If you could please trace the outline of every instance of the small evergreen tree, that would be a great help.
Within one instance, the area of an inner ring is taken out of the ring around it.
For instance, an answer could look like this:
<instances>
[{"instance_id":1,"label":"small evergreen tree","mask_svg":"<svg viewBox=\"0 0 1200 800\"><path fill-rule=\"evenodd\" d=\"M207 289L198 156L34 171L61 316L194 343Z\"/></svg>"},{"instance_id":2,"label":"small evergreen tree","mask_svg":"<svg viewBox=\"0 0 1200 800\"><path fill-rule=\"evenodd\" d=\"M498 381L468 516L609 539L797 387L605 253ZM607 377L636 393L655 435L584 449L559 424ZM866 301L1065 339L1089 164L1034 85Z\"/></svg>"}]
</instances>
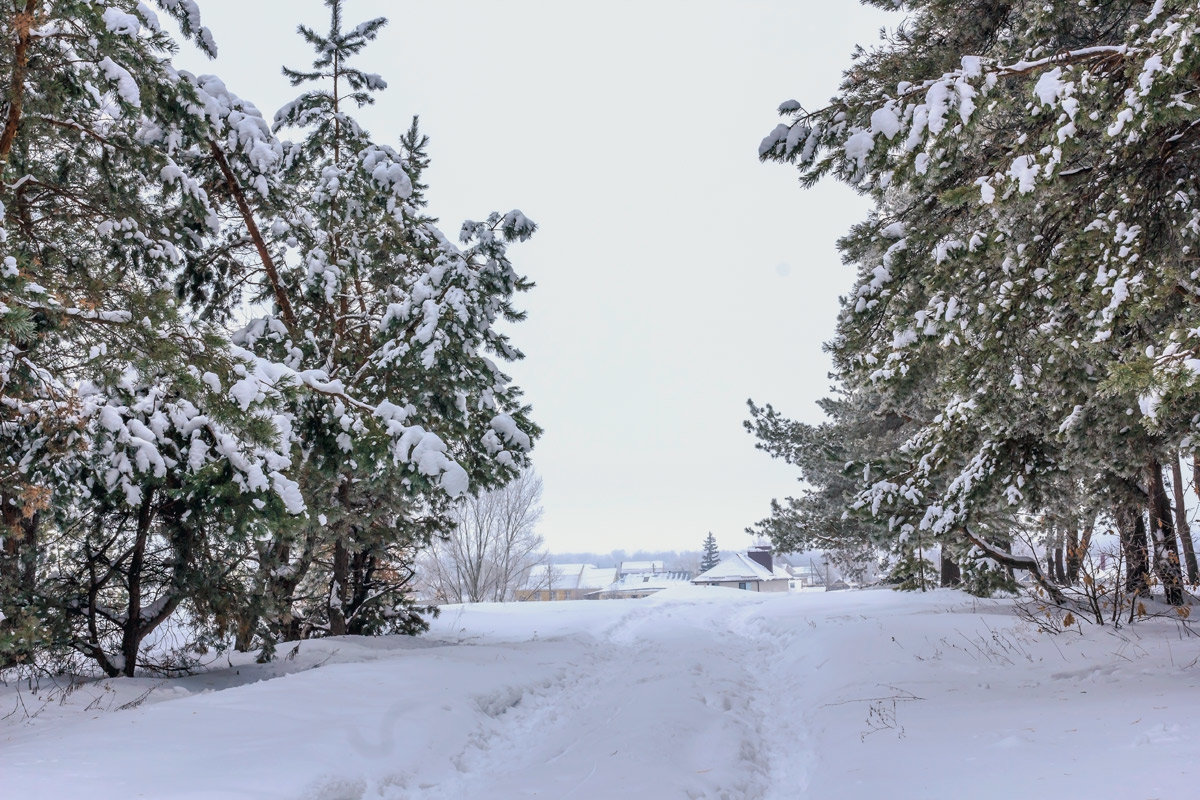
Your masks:
<instances>
[{"instance_id":1,"label":"small evergreen tree","mask_svg":"<svg viewBox=\"0 0 1200 800\"><path fill-rule=\"evenodd\" d=\"M716 566L720 561L720 554L715 537L712 532L708 532L703 544L703 552L699 568L701 573L705 572Z\"/></svg>"}]
</instances>

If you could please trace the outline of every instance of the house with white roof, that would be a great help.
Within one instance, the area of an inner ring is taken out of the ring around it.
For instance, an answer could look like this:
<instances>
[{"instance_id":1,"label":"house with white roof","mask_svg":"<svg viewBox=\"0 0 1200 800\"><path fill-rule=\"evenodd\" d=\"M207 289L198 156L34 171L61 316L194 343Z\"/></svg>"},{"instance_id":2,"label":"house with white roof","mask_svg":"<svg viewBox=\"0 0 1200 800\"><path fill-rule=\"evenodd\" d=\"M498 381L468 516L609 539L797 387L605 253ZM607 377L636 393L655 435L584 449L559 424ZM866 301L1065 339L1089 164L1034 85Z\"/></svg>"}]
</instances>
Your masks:
<instances>
[{"instance_id":1,"label":"house with white roof","mask_svg":"<svg viewBox=\"0 0 1200 800\"><path fill-rule=\"evenodd\" d=\"M792 590L817 589L823 589L826 582L826 575L810 560L806 563L797 565L793 564L784 564L783 566L789 573L792 579Z\"/></svg>"},{"instance_id":2,"label":"house with white roof","mask_svg":"<svg viewBox=\"0 0 1200 800\"><path fill-rule=\"evenodd\" d=\"M761 592L788 592L791 575L781 566L775 566L770 546L756 546L744 553L738 552L725 556L716 566L692 579L692 583L698 585L719 586Z\"/></svg>"},{"instance_id":3,"label":"house with white roof","mask_svg":"<svg viewBox=\"0 0 1200 800\"><path fill-rule=\"evenodd\" d=\"M516 601L539 601L583 599L587 596L612 584L617 578L617 570L613 568L598 568L591 564L541 564L535 566L520 589L515 592Z\"/></svg>"},{"instance_id":4,"label":"house with white roof","mask_svg":"<svg viewBox=\"0 0 1200 800\"><path fill-rule=\"evenodd\" d=\"M588 599L633 599L645 597L670 587L688 585L692 574L686 571L671 571L660 568L653 571L631 571L621 575L611 584L603 589L588 595Z\"/></svg>"},{"instance_id":5,"label":"house with white roof","mask_svg":"<svg viewBox=\"0 0 1200 800\"><path fill-rule=\"evenodd\" d=\"M643 575L648 573L654 575L659 573L666 572L665 562L661 560L646 560L642 561L622 561L617 570L619 579L632 575Z\"/></svg>"}]
</instances>

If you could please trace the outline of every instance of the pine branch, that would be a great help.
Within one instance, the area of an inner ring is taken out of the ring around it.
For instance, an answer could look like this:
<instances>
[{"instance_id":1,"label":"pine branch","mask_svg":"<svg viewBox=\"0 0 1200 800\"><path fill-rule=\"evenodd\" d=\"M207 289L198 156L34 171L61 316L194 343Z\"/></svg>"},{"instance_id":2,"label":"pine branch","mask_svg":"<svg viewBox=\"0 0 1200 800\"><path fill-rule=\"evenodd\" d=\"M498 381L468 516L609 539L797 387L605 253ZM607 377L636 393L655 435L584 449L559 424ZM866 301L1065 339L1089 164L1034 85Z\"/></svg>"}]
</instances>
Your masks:
<instances>
[{"instance_id":1,"label":"pine branch","mask_svg":"<svg viewBox=\"0 0 1200 800\"><path fill-rule=\"evenodd\" d=\"M273 259L259 230L244 193L223 152L214 140L209 139L210 150L218 164L237 205L272 287L274 296L280 308L283 321L294 340L298 338L295 314Z\"/></svg>"},{"instance_id":2,"label":"pine branch","mask_svg":"<svg viewBox=\"0 0 1200 800\"><path fill-rule=\"evenodd\" d=\"M90 138L107 147L116 147L111 141L95 131L76 122L67 120L60 120L44 115L40 115L36 118L42 122L55 126L74 130Z\"/></svg>"},{"instance_id":3,"label":"pine branch","mask_svg":"<svg viewBox=\"0 0 1200 800\"><path fill-rule=\"evenodd\" d=\"M985 552L987 556L1004 565L1012 568L1025 570L1031 574L1039 586L1046 591L1053 601L1060 604L1066 601L1060 589L1045 577L1037 560L1027 556L1017 556L994 545L973 533L964 525L962 529L967 538L976 546Z\"/></svg>"}]
</instances>

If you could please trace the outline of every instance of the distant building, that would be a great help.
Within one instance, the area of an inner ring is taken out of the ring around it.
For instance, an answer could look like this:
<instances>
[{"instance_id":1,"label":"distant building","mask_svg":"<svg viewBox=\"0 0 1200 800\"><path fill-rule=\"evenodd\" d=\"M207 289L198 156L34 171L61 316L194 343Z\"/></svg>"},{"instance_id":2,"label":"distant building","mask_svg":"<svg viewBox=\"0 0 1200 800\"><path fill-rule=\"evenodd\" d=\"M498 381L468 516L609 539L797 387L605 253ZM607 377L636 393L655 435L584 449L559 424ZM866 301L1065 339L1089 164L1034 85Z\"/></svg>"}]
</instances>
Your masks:
<instances>
[{"instance_id":1,"label":"distant building","mask_svg":"<svg viewBox=\"0 0 1200 800\"><path fill-rule=\"evenodd\" d=\"M756 546L744 553L740 552L725 556L716 566L692 579L692 584L718 586L761 592L788 592L793 577L781 566L776 566L769 546Z\"/></svg>"},{"instance_id":2,"label":"distant building","mask_svg":"<svg viewBox=\"0 0 1200 800\"><path fill-rule=\"evenodd\" d=\"M797 591L807 589L817 589L825 587L826 575L810 561L804 564L796 565L783 564L777 566L781 566L790 574L790 583L789 588Z\"/></svg>"},{"instance_id":3,"label":"distant building","mask_svg":"<svg viewBox=\"0 0 1200 800\"><path fill-rule=\"evenodd\" d=\"M589 595L610 585L617 579L617 570L613 568L598 568L591 564L542 564L534 567L522 587L515 592L515 600L520 601L539 601L583 599Z\"/></svg>"},{"instance_id":4,"label":"distant building","mask_svg":"<svg viewBox=\"0 0 1200 800\"><path fill-rule=\"evenodd\" d=\"M666 570L662 568L663 562L652 562L659 565L655 571L627 571L622 574L611 584L603 589L588 595L588 599L633 599L645 597L667 588L688 585L692 576L690 572ZM648 562L624 562L618 573L622 572L627 564Z\"/></svg>"},{"instance_id":5,"label":"distant building","mask_svg":"<svg viewBox=\"0 0 1200 800\"><path fill-rule=\"evenodd\" d=\"M617 569L617 578L621 579L631 575L656 575L660 573L666 572L665 566L665 562L660 560L652 561L623 561Z\"/></svg>"}]
</instances>

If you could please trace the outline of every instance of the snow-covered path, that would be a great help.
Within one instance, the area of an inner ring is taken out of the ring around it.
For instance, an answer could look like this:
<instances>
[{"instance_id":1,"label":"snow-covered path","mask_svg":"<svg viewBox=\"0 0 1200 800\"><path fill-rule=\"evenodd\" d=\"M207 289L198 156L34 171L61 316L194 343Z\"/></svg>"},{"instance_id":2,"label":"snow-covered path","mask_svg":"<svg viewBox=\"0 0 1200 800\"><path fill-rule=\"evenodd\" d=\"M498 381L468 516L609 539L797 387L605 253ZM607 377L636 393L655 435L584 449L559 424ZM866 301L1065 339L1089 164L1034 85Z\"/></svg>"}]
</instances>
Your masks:
<instances>
[{"instance_id":1,"label":"snow-covered path","mask_svg":"<svg viewBox=\"0 0 1200 800\"><path fill-rule=\"evenodd\" d=\"M1081 796L1188 797L1200 771L1193 767L1200 678L1200 639L1160 622L1129 632L1047 637L1012 616L1010 603L981 602L951 591L922 596L875 592L765 596L729 590L673 590L648 600L489 605L448 609L427 637L307 642L296 656L264 667L246 663L175 682L144 679L90 683L68 696L4 689L0 701L23 708L0 725L0 797L189 800L397 800L401 798L660 798L943 797Z\"/></svg>"},{"instance_id":2,"label":"snow-covered path","mask_svg":"<svg viewBox=\"0 0 1200 800\"><path fill-rule=\"evenodd\" d=\"M491 720L451 761L459 772L428 788L430 798L529 796L598 797L631 777L651 797L706 797L714 792L733 798L764 798L791 764L771 756L770 745L779 739L787 719L775 713L772 686L763 667L775 662L780 645L748 623L758 604L731 607L723 602L683 608L662 604L630 608L555 668L551 676L500 690L481 699Z\"/></svg>"}]
</instances>

